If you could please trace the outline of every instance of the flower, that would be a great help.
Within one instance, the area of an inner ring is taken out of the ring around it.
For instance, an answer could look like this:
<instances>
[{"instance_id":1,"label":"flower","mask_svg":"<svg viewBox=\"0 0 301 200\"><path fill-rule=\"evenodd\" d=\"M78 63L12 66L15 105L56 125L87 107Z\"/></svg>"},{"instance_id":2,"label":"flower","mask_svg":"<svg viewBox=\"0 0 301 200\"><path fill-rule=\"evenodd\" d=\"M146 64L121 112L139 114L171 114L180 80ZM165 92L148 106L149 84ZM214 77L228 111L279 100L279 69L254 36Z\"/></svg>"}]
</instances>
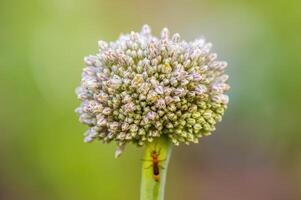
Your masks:
<instances>
[{"instance_id":1,"label":"flower","mask_svg":"<svg viewBox=\"0 0 301 200\"><path fill-rule=\"evenodd\" d=\"M198 39L192 42L187 42L181 39L178 33L170 37L169 31L166 27L162 30L160 39L151 35L150 26L144 25L140 33L134 32L121 36L117 41L108 43L99 40L99 54L89 56L84 59L86 66L83 70L81 84L76 91L78 97L82 102L81 106L76 109L82 123L87 124L90 128L85 134L84 142L90 142L97 139L105 143L115 141L119 145L115 155L120 155L126 144L131 142L141 146L148 142L152 142L154 138L167 135L176 146L182 143L198 143L200 137L210 135L215 129L215 123L221 120L230 98L224 93L231 87L227 84L228 76L223 72L228 63L221 61L217 61L217 54L210 52L212 45L203 39Z\"/></svg>"}]
</instances>

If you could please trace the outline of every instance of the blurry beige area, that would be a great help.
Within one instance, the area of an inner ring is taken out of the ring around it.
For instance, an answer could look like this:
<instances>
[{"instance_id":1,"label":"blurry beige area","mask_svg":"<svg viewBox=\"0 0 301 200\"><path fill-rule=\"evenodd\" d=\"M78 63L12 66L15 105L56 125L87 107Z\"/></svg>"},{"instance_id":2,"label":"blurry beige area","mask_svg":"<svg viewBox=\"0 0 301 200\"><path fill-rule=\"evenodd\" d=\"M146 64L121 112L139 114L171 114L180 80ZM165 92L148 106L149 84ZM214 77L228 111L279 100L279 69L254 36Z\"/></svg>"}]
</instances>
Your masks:
<instances>
[{"instance_id":1,"label":"blurry beige area","mask_svg":"<svg viewBox=\"0 0 301 200\"><path fill-rule=\"evenodd\" d=\"M173 32L179 32L184 39L189 40L203 36L214 45L213 50L218 53L221 60L227 60L229 64L227 72L230 76L230 106L213 136L202 138L199 145L183 146L174 149L167 181L167 199L178 200L186 199L261 200L297 200L301 198L301 136L299 123L301 109L300 98L301 84L301 41L300 37L301 27L301 2L297 0L285 1L224 1L220 0L210 1L189 0L185 1L141 1L57 0L49 1L27 0L0 0L0 88L1 92L0 135L0 199L21 200L37 199L50 200L71 199L75 200L90 199L139 199L139 191L142 149L131 146L117 161L113 155L115 144L103 145L99 143L84 144L82 134L87 128L78 122L74 109L79 105L74 92L75 88L79 85L84 56L97 53L97 41L101 39L109 41L117 39L119 34L133 30L138 31L143 24L149 24L157 36L162 28L166 26Z\"/></svg>"}]
</instances>

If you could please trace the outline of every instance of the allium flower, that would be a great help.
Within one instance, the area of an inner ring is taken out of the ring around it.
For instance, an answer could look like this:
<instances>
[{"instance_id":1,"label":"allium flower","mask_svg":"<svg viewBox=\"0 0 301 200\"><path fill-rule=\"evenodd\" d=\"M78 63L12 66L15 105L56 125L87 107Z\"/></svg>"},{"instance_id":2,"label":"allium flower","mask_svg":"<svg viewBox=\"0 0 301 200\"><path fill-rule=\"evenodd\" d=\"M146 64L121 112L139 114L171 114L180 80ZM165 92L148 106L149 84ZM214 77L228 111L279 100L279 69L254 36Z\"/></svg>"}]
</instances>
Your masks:
<instances>
[{"instance_id":1,"label":"allium flower","mask_svg":"<svg viewBox=\"0 0 301 200\"><path fill-rule=\"evenodd\" d=\"M81 85L76 92L78 97L82 102L81 106L75 111L79 114L81 123L87 124L90 128L85 134L85 143L97 139L107 143L115 140L119 147L116 153L120 154L125 145L130 142L142 146L147 142L152 142L154 138L167 135L175 145L182 143L198 143L199 138L211 134L215 129L215 123L221 120L228 103L228 97L225 93L230 87L226 82L229 76L223 73L227 63L222 61L216 61L217 54L210 52L212 45L203 39L198 39L192 42L181 41L179 33L170 36L167 27L162 30L160 39L151 35L150 26L144 25L140 33L134 32L125 35L121 35L117 41L108 43L99 40L99 54L85 57L86 68L83 69Z\"/></svg>"}]
</instances>

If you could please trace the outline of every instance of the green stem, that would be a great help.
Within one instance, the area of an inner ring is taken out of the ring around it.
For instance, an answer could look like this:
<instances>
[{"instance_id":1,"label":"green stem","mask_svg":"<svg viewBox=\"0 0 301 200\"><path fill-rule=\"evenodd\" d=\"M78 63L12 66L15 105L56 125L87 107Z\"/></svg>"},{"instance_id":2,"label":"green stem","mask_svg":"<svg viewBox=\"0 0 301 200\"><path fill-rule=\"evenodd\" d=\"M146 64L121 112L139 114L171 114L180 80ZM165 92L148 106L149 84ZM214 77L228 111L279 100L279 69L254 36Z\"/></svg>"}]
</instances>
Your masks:
<instances>
[{"instance_id":1,"label":"green stem","mask_svg":"<svg viewBox=\"0 0 301 200\"><path fill-rule=\"evenodd\" d=\"M141 189L140 200L164 200L164 194L166 178L169 160L171 155L172 145L170 141L167 137L162 136L151 143L146 144L145 148L142 169L142 174ZM153 168L154 166L152 160L152 155L153 150L159 153L159 175L160 179L156 181L153 172Z\"/></svg>"}]
</instances>

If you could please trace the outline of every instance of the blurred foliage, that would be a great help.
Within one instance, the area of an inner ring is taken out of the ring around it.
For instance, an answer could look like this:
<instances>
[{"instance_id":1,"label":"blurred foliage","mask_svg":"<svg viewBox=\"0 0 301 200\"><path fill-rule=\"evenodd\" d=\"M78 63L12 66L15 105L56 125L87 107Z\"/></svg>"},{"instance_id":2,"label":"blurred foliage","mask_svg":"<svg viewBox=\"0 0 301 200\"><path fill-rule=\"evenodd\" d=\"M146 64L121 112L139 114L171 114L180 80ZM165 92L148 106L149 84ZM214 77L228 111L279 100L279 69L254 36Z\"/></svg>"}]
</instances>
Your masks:
<instances>
[{"instance_id":1,"label":"blurred foliage","mask_svg":"<svg viewBox=\"0 0 301 200\"><path fill-rule=\"evenodd\" d=\"M115 40L121 32L140 29L142 24L148 23L156 34L166 25L171 31L178 32L187 40L203 35L214 43L214 51L219 52L219 57L229 62L228 73L231 77L230 107L216 134L202 140L201 144L177 149L172 157L171 168L167 182L168 192L168 199L199 199L199 186L204 194L211 194L201 170L215 172L211 165L219 165L221 171L230 166L239 166L237 173L230 173L234 180L241 175L242 166L253 166L248 172L256 174L256 169L264 165L272 172L277 169L272 176L278 181L287 180L291 186L288 190L292 196L285 199L300 199L301 166L300 151L301 137L299 125L301 108L300 100L301 80L301 39L300 35L301 27L301 2L297 0L281 1L266 0L262 1L199 1L195 0L181 1L153 1L55 0L50 1L28 0L0 0L0 87L1 91L0 138L0 199L79 199L138 199L140 179L141 149L130 146L119 160L113 159L114 145L82 144L82 134L86 128L78 122L74 109L79 104L73 92L79 83L84 55L97 53L97 40ZM247 187L241 189L254 191L256 199L264 199L257 190ZM227 178L215 182L216 188L227 182ZM227 192L220 192L226 200ZM276 178L282 173L285 178Z\"/></svg>"}]
</instances>

